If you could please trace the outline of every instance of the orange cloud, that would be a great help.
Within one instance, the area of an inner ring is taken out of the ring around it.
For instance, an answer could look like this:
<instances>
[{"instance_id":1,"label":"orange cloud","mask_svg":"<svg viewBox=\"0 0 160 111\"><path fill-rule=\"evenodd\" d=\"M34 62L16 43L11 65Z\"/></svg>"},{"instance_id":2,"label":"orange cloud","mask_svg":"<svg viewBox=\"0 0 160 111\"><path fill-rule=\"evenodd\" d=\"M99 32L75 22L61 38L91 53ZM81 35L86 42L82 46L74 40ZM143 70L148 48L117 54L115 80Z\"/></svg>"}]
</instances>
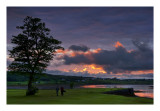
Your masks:
<instances>
[{"instance_id":1,"label":"orange cloud","mask_svg":"<svg viewBox=\"0 0 160 111\"><path fill-rule=\"evenodd\" d=\"M114 43L116 44L113 46L117 48L120 47L125 47L118 41Z\"/></svg>"},{"instance_id":2,"label":"orange cloud","mask_svg":"<svg viewBox=\"0 0 160 111\"><path fill-rule=\"evenodd\" d=\"M136 50L132 49L130 50L126 51L129 53L130 53Z\"/></svg>"},{"instance_id":3,"label":"orange cloud","mask_svg":"<svg viewBox=\"0 0 160 111\"><path fill-rule=\"evenodd\" d=\"M91 51L94 53L99 53L102 49L101 48L98 48Z\"/></svg>"},{"instance_id":4,"label":"orange cloud","mask_svg":"<svg viewBox=\"0 0 160 111\"><path fill-rule=\"evenodd\" d=\"M104 71L103 67L102 66L98 66L94 64L90 65L84 65L80 68L79 66L79 68L77 67L71 70L74 72L88 72L90 74L96 74L103 73L103 74L108 72Z\"/></svg>"},{"instance_id":5,"label":"orange cloud","mask_svg":"<svg viewBox=\"0 0 160 111\"><path fill-rule=\"evenodd\" d=\"M65 54L69 51L67 50L58 49L57 51L56 49L56 53L59 54Z\"/></svg>"},{"instance_id":6,"label":"orange cloud","mask_svg":"<svg viewBox=\"0 0 160 111\"><path fill-rule=\"evenodd\" d=\"M128 71L120 73L116 73L116 75L130 74L135 75L148 74L153 74L153 70L140 70L136 71ZM113 72L110 72L110 74L113 74Z\"/></svg>"},{"instance_id":7,"label":"orange cloud","mask_svg":"<svg viewBox=\"0 0 160 111\"><path fill-rule=\"evenodd\" d=\"M91 49L85 52L81 51L74 51L66 49L67 50L57 50L56 53L59 58L64 57L62 56L66 55L70 57L74 57L78 55L83 55L87 58L92 61L94 61L94 58L92 56L93 53L98 53L103 49L100 48L96 48L98 49Z\"/></svg>"},{"instance_id":8,"label":"orange cloud","mask_svg":"<svg viewBox=\"0 0 160 111\"><path fill-rule=\"evenodd\" d=\"M73 51L66 49L67 50L62 50L60 49L56 50L56 53L61 54L68 54L72 56L74 56L82 54L87 55L93 53L98 53L103 49L99 48L96 48L98 49L92 49L85 52L81 51Z\"/></svg>"},{"instance_id":9,"label":"orange cloud","mask_svg":"<svg viewBox=\"0 0 160 111\"><path fill-rule=\"evenodd\" d=\"M107 74L107 73L103 68L102 66L97 65L93 64L90 64L92 65L73 65L62 67L60 68L59 66L58 70L66 72L72 72L79 73L77 72L85 73L86 72L90 74Z\"/></svg>"},{"instance_id":10,"label":"orange cloud","mask_svg":"<svg viewBox=\"0 0 160 111\"><path fill-rule=\"evenodd\" d=\"M148 74L152 73L153 75L153 70L140 70L138 71L131 71L131 74L137 75L142 74Z\"/></svg>"}]
</instances>

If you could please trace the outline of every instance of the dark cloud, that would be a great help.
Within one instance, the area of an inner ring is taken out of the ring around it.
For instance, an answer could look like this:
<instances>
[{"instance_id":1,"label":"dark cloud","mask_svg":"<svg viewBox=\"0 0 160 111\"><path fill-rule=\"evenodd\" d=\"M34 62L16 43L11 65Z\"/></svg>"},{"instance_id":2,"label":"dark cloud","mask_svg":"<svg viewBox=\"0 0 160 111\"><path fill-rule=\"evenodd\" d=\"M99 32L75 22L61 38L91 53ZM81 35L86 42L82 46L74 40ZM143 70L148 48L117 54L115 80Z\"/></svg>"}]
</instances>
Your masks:
<instances>
[{"instance_id":1,"label":"dark cloud","mask_svg":"<svg viewBox=\"0 0 160 111\"><path fill-rule=\"evenodd\" d=\"M22 24L23 19L27 16L39 17L45 22L47 27L51 29L51 34L57 39L58 39L63 42L63 45L67 48L72 44L85 44L91 48L97 48L98 45L102 45L102 47L106 46L106 44L109 49L111 42L119 40L124 41L124 44L128 50L128 47L133 48L133 44L127 44L134 38L141 38L145 40L152 40L153 36L153 7L8 7L7 10L7 34L8 38L7 42L10 43L10 38L11 40L12 35L17 35L15 34L19 33L15 27Z\"/></svg>"},{"instance_id":2,"label":"dark cloud","mask_svg":"<svg viewBox=\"0 0 160 111\"><path fill-rule=\"evenodd\" d=\"M81 51L85 52L89 50L89 48L87 46L83 45L78 45L80 46L76 45L72 45L68 48L71 50L76 51Z\"/></svg>"},{"instance_id":3,"label":"dark cloud","mask_svg":"<svg viewBox=\"0 0 160 111\"><path fill-rule=\"evenodd\" d=\"M91 64L94 62L92 61L88 58L85 56L81 54L79 54L77 55L73 57L72 57L65 55L63 58L65 61L66 66L67 65L74 64ZM62 59L62 58L61 58L61 59Z\"/></svg>"},{"instance_id":4,"label":"dark cloud","mask_svg":"<svg viewBox=\"0 0 160 111\"><path fill-rule=\"evenodd\" d=\"M136 41L136 43L134 43L137 48L137 50L135 50L128 52L125 48L120 46L115 49L115 50L110 51L106 50L102 50L98 53L90 53L89 55L83 54L78 54L75 56L70 56L66 55L62 58L66 61L64 62L66 65L75 64L95 64L103 66L104 70L106 70L109 74L110 72L114 73L123 72L127 72L141 70L152 70L153 68L153 50L149 49L145 43Z\"/></svg>"}]
</instances>

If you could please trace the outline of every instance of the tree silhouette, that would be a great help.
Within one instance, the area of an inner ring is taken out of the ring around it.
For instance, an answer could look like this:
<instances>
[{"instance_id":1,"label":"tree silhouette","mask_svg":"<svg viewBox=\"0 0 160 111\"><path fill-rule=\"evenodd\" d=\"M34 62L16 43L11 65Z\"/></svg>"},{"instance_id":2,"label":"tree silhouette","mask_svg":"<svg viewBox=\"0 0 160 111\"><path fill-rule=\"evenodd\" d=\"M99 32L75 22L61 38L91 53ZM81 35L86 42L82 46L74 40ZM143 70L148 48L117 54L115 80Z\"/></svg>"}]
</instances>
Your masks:
<instances>
[{"instance_id":1,"label":"tree silhouette","mask_svg":"<svg viewBox=\"0 0 160 111\"><path fill-rule=\"evenodd\" d=\"M17 26L16 28L21 30L22 32L15 36L11 39L11 43L15 44L15 45L12 50L9 50L10 54L10 58L14 58L14 61L9 65L8 70L11 71L17 72L21 72L29 74L28 87L26 94L27 95L33 95L37 92L37 88L32 84L36 81L36 75L42 73L48 65L50 60L52 60L54 55L55 55L56 49L62 49L64 48L60 46L61 42L61 41L55 39L51 36L50 35L50 29L46 28L45 23L40 21L42 20L39 18L35 18L28 16L23 20L24 24L21 26Z\"/></svg>"}]
</instances>

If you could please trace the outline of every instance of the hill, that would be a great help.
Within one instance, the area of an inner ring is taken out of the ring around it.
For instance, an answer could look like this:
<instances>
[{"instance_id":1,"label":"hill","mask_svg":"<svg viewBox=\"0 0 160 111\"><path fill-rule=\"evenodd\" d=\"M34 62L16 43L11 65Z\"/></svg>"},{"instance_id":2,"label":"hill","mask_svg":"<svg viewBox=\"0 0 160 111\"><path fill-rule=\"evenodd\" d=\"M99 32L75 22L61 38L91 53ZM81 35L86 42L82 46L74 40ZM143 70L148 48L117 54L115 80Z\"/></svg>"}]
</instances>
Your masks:
<instances>
[{"instance_id":1,"label":"hill","mask_svg":"<svg viewBox=\"0 0 160 111\"><path fill-rule=\"evenodd\" d=\"M72 76L56 75L47 74L43 73L45 74L37 74L36 79L37 77L37 81L35 81L35 84L68 84L72 83L79 84L133 84L137 85L135 84L153 85L153 79L126 79L122 80L115 78L100 78L88 77L76 76ZM28 77L28 75L26 74L19 74L15 73L7 72L7 85L27 85Z\"/></svg>"}]
</instances>

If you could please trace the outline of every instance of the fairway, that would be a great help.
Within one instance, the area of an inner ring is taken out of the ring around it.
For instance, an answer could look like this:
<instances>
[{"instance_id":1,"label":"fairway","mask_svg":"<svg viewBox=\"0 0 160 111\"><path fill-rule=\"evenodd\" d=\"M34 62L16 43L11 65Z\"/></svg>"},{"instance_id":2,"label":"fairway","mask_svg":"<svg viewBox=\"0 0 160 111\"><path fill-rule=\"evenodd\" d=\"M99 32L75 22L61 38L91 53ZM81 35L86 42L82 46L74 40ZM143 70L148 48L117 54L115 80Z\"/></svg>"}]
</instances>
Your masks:
<instances>
[{"instance_id":1,"label":"fairway","mask_svg":"<svg viewBox=\"0 0 160 111\"><path fill-rule=\"evenodd\" d=\"M7 104L153 104L153 99L148 98L134 97L128 97L124 96L107 94L103 94L103 92L113 90L117 90L117 88L89 88L83 89L83 88L81 89L67 89L64 95L65 96L60 96L60 92L59 91L59 96L56 96L56 94L55 90L40 90L38 91L40 92L33 96L25 96L26 90L7 90Z\"/></svg>"}]
</instances>

